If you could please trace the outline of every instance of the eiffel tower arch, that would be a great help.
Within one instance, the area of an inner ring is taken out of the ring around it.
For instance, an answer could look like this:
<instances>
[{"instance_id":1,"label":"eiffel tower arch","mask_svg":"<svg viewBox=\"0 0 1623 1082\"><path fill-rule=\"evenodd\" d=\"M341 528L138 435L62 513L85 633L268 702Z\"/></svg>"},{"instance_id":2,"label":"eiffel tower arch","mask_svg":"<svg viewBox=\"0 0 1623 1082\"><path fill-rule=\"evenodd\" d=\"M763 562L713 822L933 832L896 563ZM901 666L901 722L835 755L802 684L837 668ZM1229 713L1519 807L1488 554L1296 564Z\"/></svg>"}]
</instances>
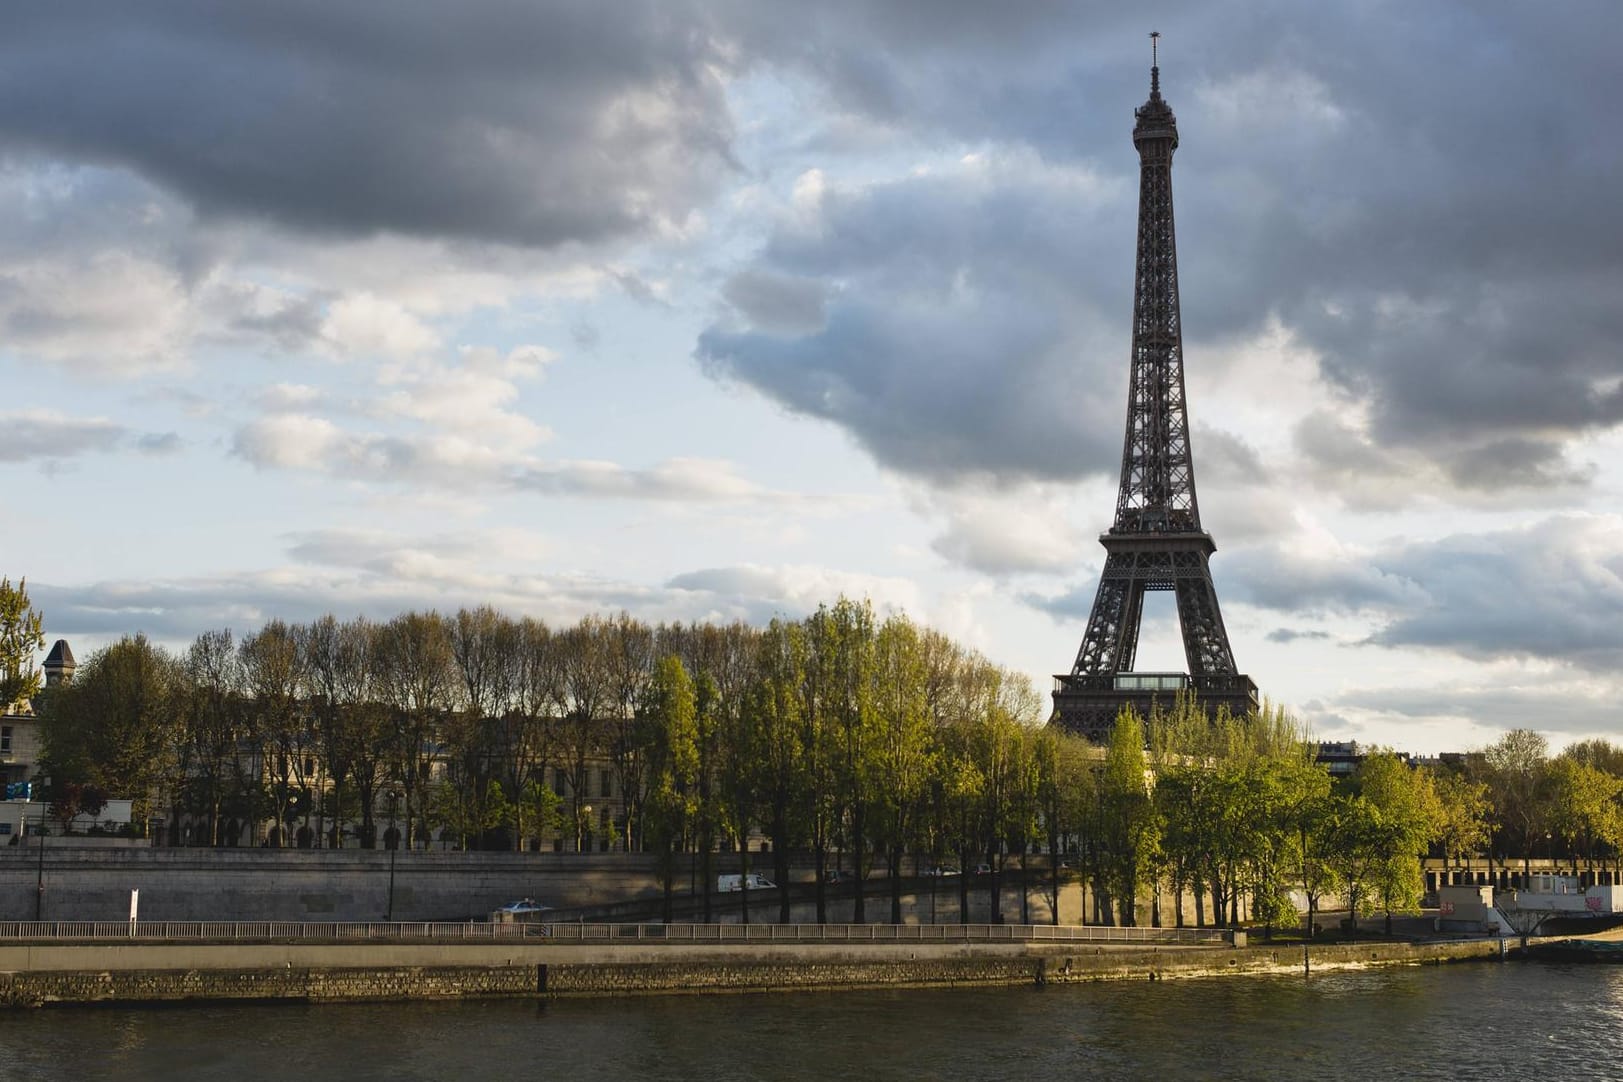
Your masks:
<instances>
[{"instance_id":1,"label":"eiffel tower arch","mask_svg":"<svg viewBox=\"0 0 1623 1082\"><path fill-rule=\"evenodd\" d=\"M1170 162L1179 140L1173 111L1160 94L1158 61L1152 61L1150 98L1136 111L1133 138L1141 163L1131 367L1120 486L1113 525L1101 538L1107 557L1084 637L1071 672L1055 676L1053 724L1102 743L1121 708L1130 705L1145 718L1158 700L1168 706L1178 693L1192 691L1210 714L1222 706L1239 715L1257 710L1257 686L1237 671L1208 564L1216 544L1201 527L1189 435L1184 376ZM1188 672L1152 673L1134 671L1145 592L1154 589L1174 592Z\"/></svg>"}]
</instances>

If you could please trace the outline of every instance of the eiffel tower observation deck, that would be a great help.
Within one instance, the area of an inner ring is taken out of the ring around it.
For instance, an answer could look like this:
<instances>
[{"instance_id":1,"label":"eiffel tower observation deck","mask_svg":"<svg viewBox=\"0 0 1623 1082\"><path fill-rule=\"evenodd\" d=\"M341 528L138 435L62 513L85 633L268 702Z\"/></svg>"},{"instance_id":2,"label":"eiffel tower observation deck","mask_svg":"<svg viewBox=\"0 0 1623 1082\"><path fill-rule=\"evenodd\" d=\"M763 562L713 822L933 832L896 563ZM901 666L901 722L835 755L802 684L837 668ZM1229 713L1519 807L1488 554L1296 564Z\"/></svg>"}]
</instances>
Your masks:
<instances>
[{"instance_id":1,"label":"eiffel tower observation deck","mask_svg":"<svg viewBox=\"0 0 1623 1082\"><path fill-rule=\"evenodd\" d=\"M1223 707L1240 716L1257 710L1257 686L1237 671L1208 564L1216 545L1200 523L1189 431L1184 376L1170 163L1179 141L1174 113L1160 93L1158 56L1152 53L1150 97L1137 111L1133 137L1141 165L1130 383L1120 485L1114 523L1100 539L1108 554L1085 634L1071 673L1055 676L1053 724L1102 743L1122 708L1130 706L1144 718L1158 702L1168 707L1178 693L1193 693L1209 714ZM1134 671L1145 591L1164 590L1175 594L1188 672L1184 673Z\"/></svg>"}]
</instances>

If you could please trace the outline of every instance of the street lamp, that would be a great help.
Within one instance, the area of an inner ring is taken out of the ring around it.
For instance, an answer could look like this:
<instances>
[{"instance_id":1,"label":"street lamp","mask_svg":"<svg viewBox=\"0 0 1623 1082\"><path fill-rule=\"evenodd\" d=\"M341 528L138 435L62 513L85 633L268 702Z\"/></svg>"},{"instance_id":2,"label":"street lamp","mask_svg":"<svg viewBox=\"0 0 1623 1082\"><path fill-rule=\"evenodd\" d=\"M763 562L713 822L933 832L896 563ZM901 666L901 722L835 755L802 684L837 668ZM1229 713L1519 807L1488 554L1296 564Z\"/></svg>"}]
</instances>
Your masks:
<instances>
[{"instance_id":1,"label":"street lamp","mask_svg":"<svg viewBox=\"0 0 1623 1082\"><path fill-rule=\"evenodd\" d=\"M386 794L389 800L392 845L387 835L385 840L389 853L389 873L386 921L393 922L393 905L395 885L395 871L399 840L398 832L395 828L395 813L400 794L394 790L389 790Z\"/></svg>"},{"instance_id":2,"label":"street lamp","mask_svg":"<svg viewBox=\"0 0 1623 1082\"><path fill-rule=\"evenodd\" d=\"M36 909L35 922L42 921L43 898L45 889L43 883L43 876L45 845L45 821L47 806L41 805L38 827L39 840L38 844L39 852L37 871L36 900Z\"/></svg>"}]
</instances>

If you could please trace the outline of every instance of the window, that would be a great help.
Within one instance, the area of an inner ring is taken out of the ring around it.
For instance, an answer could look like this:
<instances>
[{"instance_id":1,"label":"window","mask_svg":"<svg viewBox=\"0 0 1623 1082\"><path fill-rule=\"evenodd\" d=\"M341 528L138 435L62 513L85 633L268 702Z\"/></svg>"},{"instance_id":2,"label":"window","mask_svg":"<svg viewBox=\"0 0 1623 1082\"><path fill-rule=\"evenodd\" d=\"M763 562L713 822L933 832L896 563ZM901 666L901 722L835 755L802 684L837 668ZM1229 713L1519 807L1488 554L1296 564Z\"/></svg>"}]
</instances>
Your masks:
<instances>
[{"instance_id":1,"label":"window","mask_svg":"<svg viewBox=\"0 0 1623 1082\"><path fill-rule=\"evenodd\" d=\"M554 791L557 796L562 797L566 796L566 779L564 771L558 768L554 768L553 775L554 787Z\"/></svg>"},{"instance_id":2,"label":"window","mask_svg":"<svg viewBox=\"0 0 1623 1082\"><path fill-rule=\"evenodd\" d=\"M12 742L13 728L9 726L0 727L0 752L10 752L12 749Z\"/></svg>"},{"instance_id":3,"label":"window","mask_svg":"<svg viewBox=\"0 0 1623 1082\"><path fill-rule=\"evenodd\" d=\"M607 769L600 770L600 797L607 798L612 796L612 777L611 772Z\"/></svg>"},{"instance_id":4,"label":"window","mask_svg":"<svg viewBox=\"0 0 1623 1082\"><path fill-rule=\"evenodd\" d=\"M7 836L12 834L12 823L0 823L0 836Z\"/></svg>"}]
</instances>

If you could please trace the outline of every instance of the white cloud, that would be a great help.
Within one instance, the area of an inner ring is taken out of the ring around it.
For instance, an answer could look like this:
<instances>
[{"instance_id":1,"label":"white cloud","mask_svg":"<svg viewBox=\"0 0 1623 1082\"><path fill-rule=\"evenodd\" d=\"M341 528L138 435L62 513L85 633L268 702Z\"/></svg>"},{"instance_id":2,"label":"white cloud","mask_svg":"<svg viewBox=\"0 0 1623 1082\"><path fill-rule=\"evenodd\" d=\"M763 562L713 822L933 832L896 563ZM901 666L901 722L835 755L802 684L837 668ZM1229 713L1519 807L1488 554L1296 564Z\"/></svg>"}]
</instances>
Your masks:
<instances>
[{"instance_id":1,"label":"white cloud","mask_svg":"<svg viewBox=\"0 0 1623 1082\"><path fill-rule=\"evenodd\" d=\"M338 355L376 357L387 359L410 357L431 351L439 345L439 338L433 330L401 304L372 294L362 293L341 298L332 304L321 327L322 340Z\"/></svg>"}]
</instances>

